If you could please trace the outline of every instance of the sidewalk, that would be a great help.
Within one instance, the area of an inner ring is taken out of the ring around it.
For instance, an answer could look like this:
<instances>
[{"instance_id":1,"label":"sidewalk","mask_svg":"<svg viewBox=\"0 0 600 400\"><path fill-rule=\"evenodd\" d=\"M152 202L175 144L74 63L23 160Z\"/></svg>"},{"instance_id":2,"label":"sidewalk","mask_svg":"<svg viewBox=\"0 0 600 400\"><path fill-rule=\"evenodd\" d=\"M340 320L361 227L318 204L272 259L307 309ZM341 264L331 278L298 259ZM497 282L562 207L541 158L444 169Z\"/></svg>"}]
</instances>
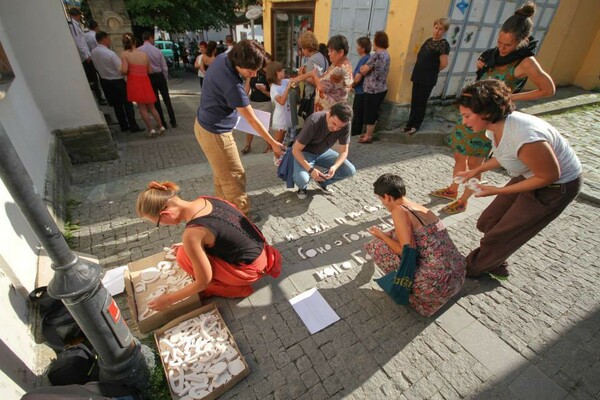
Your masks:
<instances>
[{"instance_id":1,"label":"sidewalk","mask_svg":"<svg viewBox=\"0 0 600 400\"><path fill-rule=\"evenodd\" d=\"M552 224L510 258L512 278L502 285L490 280L468 280L460 296L432 319L423 318L411 309L395 305L372 280L381 274L370 262L358 266L357 258L367 238L354 239L352 235L388 218L384 210L365 214L346 224L338 224L334 219L378 203L372 192L372 183L382 172L396 172L405 178L410 198L428 205L436 213L444 204L431 199L426 193L448 183L453 158L445 148L380 141L370 145L352 144L349 158L357 167L357 176L337 185L335 196L322 196L312 189L307 200L301 201L275 177L271 156L260 154L265 144L256 138L251 154L241 157L248 175L248 188L254 210L264 216L259 225L268 240L283 252L284 271L279 279L266 278L255 286L257 292L242 301L213 298L252 369L249 376L221 398L252 399L325 399L332 398L381 399L450 399L467 398L490 399L592 399L600 397L600 269L598 257L600 215L595 206L577 200ZM76 250L96 255L106 269L155 253L180 240L182 227L154 227L135 216L135 198L150 180L174 180L181 185L183 198L213 193L212 174L191 130L199 97L178 95L173 98L179 127L152 141L138 134L117 136L120 160L75 166L72 196L83 202L71 212L82 228L74 234ZM341 319L318 334L310 335L287 301L290 297L316 286ZM475 247L481 235L474 229L477 217L490 199L475 199L465 213L443 219L463 255ZM326 267L351 260L353 268L323 280L318 276ZM308 258L307 251L331 244L331 250ZM497 184L507 181L507 177L495 172L485 178ZM330 227L310 235L304 229L322 224ZM564 120L566 128L578 123L575 117ZM119 299L124 316L130 317L121 295ZM241 149L245 135L237 135L236 140ZM589 118L599 118L597 108ZM296 240L286 239L292 233Z\"/></svg>"}]
</instances>

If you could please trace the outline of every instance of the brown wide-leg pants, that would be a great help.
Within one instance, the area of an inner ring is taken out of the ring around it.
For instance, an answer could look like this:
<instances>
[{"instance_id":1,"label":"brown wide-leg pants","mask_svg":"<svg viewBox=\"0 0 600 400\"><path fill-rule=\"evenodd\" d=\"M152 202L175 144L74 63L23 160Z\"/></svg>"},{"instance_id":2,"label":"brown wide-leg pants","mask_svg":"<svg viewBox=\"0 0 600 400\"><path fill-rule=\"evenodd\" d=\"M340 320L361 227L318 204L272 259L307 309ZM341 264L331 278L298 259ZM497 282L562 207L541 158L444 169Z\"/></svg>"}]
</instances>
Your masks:
<instances>
[{"instance_id":1,"label":"brown wide-leg pants","mask_svg":"<svg viewBox=\"0 0 600 400\"><path fill-rule=\"evenodd\" d=\"M552 185L528 192L514 194L498 195L495 199L482 213L477 222L477 227L484 235L480 242L480 247L472 251L467 257L467 277L477 277L500 266L504 262L517 250L556 218L579 193L583 179L579 177L569 182L564 184ZM521 176L512 179L508 182L507 186L517 183L525 179Z\"/></svg>"},{"instance_id":2,"label":"brown wide-leg pants","mask_svg":"<svg viewBox=\"0 0 600 400\"><path fill-rule=\"evenodd\" d=\"M240 159L237 146L231 132L216 134L210 132L204 129L196 119L194 127L195 136L199 144L206 156L213 172L213 179L215 190L215 196L226 200L234 204L243 214L248 214L250 206L249 200L246 190L246 174Z\"/></svg>"}]
</instances>

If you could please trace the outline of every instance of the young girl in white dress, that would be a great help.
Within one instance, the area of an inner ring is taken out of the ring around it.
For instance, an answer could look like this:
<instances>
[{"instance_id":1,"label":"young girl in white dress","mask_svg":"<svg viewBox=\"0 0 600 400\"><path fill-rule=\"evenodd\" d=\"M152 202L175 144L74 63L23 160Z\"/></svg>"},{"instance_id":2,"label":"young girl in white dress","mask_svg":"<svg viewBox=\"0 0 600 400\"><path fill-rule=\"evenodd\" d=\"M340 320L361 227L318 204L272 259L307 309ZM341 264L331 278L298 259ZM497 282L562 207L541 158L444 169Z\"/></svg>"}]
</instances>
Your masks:
<instances>
[{"instance_id":1,"label":"young girl in white dress","mask_svg":"<svg viewBox=\"0 0 600 400\"><path fill-rule=\"evenodd\" d=\"M271 62L266 69L267 82L270 84L270 93L271 99L274 104L274 109L272 121L273 137L279 142L283 141L288 131L292 126L292 112L296 112L296 110L291 110L289 99L289 92L292 88L296 87L297 83L307 78L308 74L289 79L285 79L285 70L280 62Z\"/></svg>"}]
</instances>

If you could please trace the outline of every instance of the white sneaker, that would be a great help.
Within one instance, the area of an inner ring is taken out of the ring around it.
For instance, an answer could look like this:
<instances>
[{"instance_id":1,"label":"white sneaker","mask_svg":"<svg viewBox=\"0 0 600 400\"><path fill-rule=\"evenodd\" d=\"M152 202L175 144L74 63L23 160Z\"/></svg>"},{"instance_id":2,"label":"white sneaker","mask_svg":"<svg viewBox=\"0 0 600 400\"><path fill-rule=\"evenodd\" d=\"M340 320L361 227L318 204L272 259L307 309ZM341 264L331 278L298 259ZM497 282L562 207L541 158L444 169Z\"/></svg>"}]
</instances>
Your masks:
<instances>
[{"instance_id":1,"label":"white sneaker","mask_svg":"<svg viewBox=\"0 0 600 400\"><path fill-rule=\"evenodd\" d=\"M161 135L166 131L166 129L164 126L160 128L158 134Z\"/></svg>"},{"instance_id":2,"label":"white sneaker","mask_svg":"<svg viewBox=\"0 0 600 400\"><path fill-rule=\"evenodd\" d=\"M328 195L332 195L334 192L333 188L327 187L329 186L324 186L319 183L317 183L318 188L320 189L323 194Z\"/></svg>"},{"instance_id":3,"label":"white sneaker","mask_svg":"<svg viewBox=\"0 0 600 400\"><path fill-rule=\"evenodd\" d=\"M298 189L297 193L297 197L301 200L303 200L307 198L307 189Z\"/></svg>"}]
</instances>

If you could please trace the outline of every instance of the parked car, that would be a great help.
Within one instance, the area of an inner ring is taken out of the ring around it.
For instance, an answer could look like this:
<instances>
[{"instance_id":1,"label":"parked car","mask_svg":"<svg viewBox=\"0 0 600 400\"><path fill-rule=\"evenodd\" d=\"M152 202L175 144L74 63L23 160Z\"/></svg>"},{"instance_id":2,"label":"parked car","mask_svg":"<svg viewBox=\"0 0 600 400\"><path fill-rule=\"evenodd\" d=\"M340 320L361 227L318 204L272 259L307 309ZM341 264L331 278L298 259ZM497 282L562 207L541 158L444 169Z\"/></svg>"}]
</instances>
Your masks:
<instances>
[{"instance_id":1,"label":"parked car","mask_svg":"<svg viewBox=\"0 0 600 400\"><path fill-rule=\"evenodd\" d=\"M157 48L161 50L166 59L168 67L172 67L173 65L174 55L173 48L178 46L174 43L170 41L155 41L155 44L154 44Z\"/></svg>"}]
</instances>

